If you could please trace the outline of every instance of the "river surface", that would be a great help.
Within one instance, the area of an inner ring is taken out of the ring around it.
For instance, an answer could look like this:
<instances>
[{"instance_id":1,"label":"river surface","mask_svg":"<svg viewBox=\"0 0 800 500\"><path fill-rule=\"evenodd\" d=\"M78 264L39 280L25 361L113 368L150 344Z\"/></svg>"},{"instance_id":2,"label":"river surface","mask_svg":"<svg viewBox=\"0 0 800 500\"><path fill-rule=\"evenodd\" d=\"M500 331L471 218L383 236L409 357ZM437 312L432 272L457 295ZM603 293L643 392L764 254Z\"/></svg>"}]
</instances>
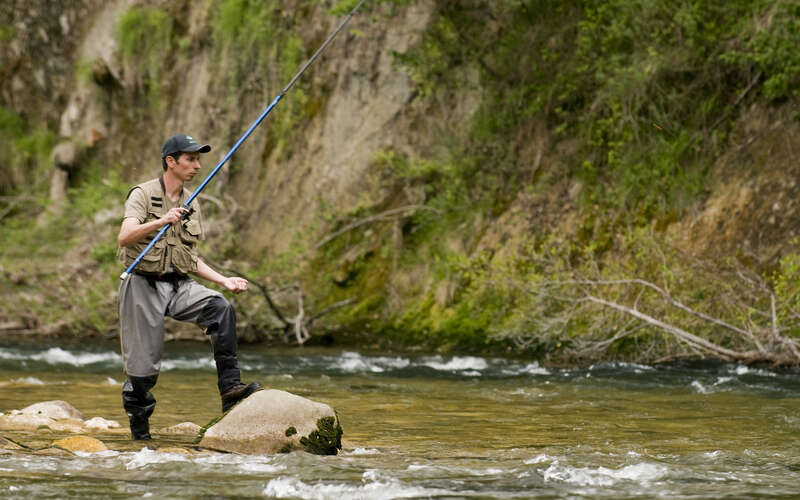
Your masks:
<instances>
[{"instance_id":1,"label":"river surface","mask_svg":"<svg viewBox=\"0 0 800 500\"><path fill-rule=\"evenodd\" d=\"M358 352L321 349L272 349L246 345L239 349L244 378L329 404L337 410L344 430L344 449L339 456L323 457L300 452L271 456L243 456L210 452L188 456L158 448L191 444L191 440L157 435L147 448L120 435L97 435L111 451L66 457L17 452L0 453L0 498L299 498L307 499L481 498L800 498L800 375L727 364L648 366L606 363L585 369L545 369L535 362L476 357ZM88 418L97 416L127 424L120 402L121 361L116 344L90 341L80 344L43 345L0 340L0 413L43 401L65 399ZM153 393L159 402L150 427L158 429L189 420L202 426L219 415L219 400L209 346L201 344L168 343L161 377ZM44 446L57 437L44 431L26 433L5 431L1 434L24 443Z\"/></svg>"}]
</instances>

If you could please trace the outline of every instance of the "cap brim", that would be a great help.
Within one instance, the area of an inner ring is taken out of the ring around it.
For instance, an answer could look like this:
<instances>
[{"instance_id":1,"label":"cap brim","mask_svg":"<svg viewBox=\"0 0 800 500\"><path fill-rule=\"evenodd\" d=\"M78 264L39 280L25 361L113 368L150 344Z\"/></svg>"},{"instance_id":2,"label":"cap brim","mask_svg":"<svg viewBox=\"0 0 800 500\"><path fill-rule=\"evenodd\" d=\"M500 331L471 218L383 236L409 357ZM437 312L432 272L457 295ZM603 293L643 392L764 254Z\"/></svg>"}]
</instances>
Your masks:
<instances>
[{"instance_id":1,"label":"cap brim","mask_svg":"<svg viewBox=\"0 0 800 500\"><path fill-rule=\"evenodd\" d=\"M192 152L207 153L211 151L211 146L207 144L195 144L185 149L184 150L183 152Z\"/></svg>"}]
</instances>

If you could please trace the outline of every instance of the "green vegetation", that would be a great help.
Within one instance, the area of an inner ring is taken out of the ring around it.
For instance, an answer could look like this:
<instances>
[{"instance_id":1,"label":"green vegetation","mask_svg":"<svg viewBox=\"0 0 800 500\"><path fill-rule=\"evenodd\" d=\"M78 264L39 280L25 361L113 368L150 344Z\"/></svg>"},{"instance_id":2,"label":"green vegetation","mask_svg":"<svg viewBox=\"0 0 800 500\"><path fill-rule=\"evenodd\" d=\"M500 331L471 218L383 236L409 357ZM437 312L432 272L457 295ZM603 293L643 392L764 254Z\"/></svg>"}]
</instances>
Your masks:
<instances>
[{"instance_id":1,"label":"green vegetation","mask_svg":"<svg viewBox=\"0 0 800 500\"><path fill-rule=\"evenodd\" d=\"M301 437L300 442L304 447L306 452L319 455L336 455L338 451L342 449L341 439L343 431L337 417L330 416L321 418L317 421L317 429L313 431L307 436Z\"/></svg>"},{"instance_id":2,"label":"green vegetation","mask_svg":"<svg viewBox=\"0 0 800 500\"><path fill-rule=\"evenodd\" d=\"M731 322L758 323L747 314L764 310L764 295L748 306L740 304L721 310L714 305L714 290L746 291L720 279L735 276L736 262L719 263L699 273L704 264L679 255L659 231L705 199L711 167L724 149L733 119L747 103L778 101L796 96L800 74L794 47L800 25L796 2L659 2L654 0L562 2L523 0L511 2L439 2L419 44L394 57L416 85L418 104L443 115L459 106L458 100L479 90L480 99L465 135L443 129L432 155L412 157L390 150L377 152L374 163L387 192L412 192L425 201L406 217L372 224L369 236L363 228L347 232L347 241L331 241L314 264L334 283L319 294L335 300L357 292L362 300L356 308L338 315L340 321L391 316L384 321L358 322L393 342L444 349L523 349L556 358L590 354L570 337L604 343L625 316L584 308L566 323L557 323L568 306L519 289L528 281L571 280L590 275L600 280L640 277L694 298L693 306ZM497 248L476 252L479 238L524 191L542 202L555 199L548 191L565 178L579 181L578 230L570 239L548 246L553 228L534 226L529 245L540 250L499 260L491 255ZM644 328L635 336L614 340L602 356L680 355L654 328ZM792 302L791 266L785 261L774 276L752 278ZM334 230L407 202L400 194L368 209L340 215ZM745 348L751 340L734 337L719 338L713 324L692 322L685 326L723 345ZM540 162L530 143L568 152ZM661 304L652 313L681 324L682 320ZM541 248L549 248L550 265L537 269ZM669 268L647 268L650 260L662 261L670 254ZM426 283L403 284L403 276L425 276ZM679 288L665 279L683 276ZM402 246L391 236L400 226ZM347 280L337 279L345 265ZM762 336L769 325L756 327Z\"/></svg>"},{"instance_id":3,"label":"green vegetation","mask_svg":"<svg viewBox=\"0 0 800 500\"><path fill-rule=\"evenodd\" d=\"M337 199L297 200L316 212L316 220L304 228L287 219L288 252L240 267L242 252L257 252L235 230L205 247L213 259L246 269L256 280L299 284L307 294L307 314L348 299L356 302L325 317L325 326L346 340L452 351L524 352L561 361L607 357L652 361L714 349L695 346L652 323L631 325L625 307L636 305L652 317L700 336L721 349L760 352L766 360L798 335L794 312L799 306L800 257L788 250L767 263L721 257L711 262L685 255L673 247L666 228L697 210L707 199L721 160L736 143L744 109L774 110L800 97L800 6L794 1L529 0L496 1L434 1L430 17L409 49L394 53L394 69L407 75L415 92L399 120L424 127L414 131L413 147L377 149L361 186L372 187L346 210ZM173 74L187 74L202 56L213 71L207 91L219 103L208 123L217 137L236 132L279 93L323 39L314 17L321 7L334 17L348 13L358 0L295 4L242 0L208 0L188 19L175 4L138 4L126 11L116 27L129 109L118 115L124 126L154 126L180 91ZM127 186L98 156L88 158L87 167L72 173L64 213L52 216L46 197L48 158L57 137L48 128L32 126L24 116L0 106L0 161L9 174L0 177L2 284L12 288L22 308L51 324L70 310L81 311L68 328L75 333L114 330L115 236L119 220L102 213L117 213ZM260 184L270 167L292 159L311 120L324 111L333 83L300 79L269 118L259 165L231 164L232 187L244 168L261 168ZM258 294L236 298L249 329L269 329L272 313ZM365 7L365 22L390 30L393 15L412 4L407 0L376 0ZM88 270L58 267L66 247L89 263ZM77 61L73 77L90 86L91 63ZM671 299L717 319L717 323L676 308ZM374 36L369 25L348 32L363 42ZM72 230L77 224L91 228L92 237ZM62 293L78 279L82 286L77 293ZM239 214L227 224L250 227ZM19 212L21 204L37 208L34 215ZM15 32L0 28L0 41ZM28 292L46 289L38 298Z\"/></svg>"},{"instance_id":4,"label":"green vegetation","mask_svg":"<svg viewBox=\"0 0 800 500\"><path fill-rule=\"evenodd\" d=\"M307 16L309 6L288 10L271 3L252 0L217 0L214 4L211 26L215 48L220 64L226 67L227 84L233 95L245 85L257 84L261 89L265 102L275 97L291 79L308 56L303 40L296 32L297 24ZM310 96L307 92L308 85L299 81L291 92L282 101L280 110L272 114L267 132L269 137L268 148L276 158L283 160L292 155L291 146L301 124L318 110L320 96Z\"/></svg>"},{"instance_id":5,"label":"green vegetation","mask_svg":"<svg viewBox=\"0 0 800 500\"><path fill-rule=\"evenodd\" d=\"M41 194L38 184L32 190L30 186L43 177L43 173L48 166L49 156L56 141L55 133L44 127L31 127L22 116L10 110L0 106L0 141L5 145L0 152L0 161L4 167L5 173L0 178L0 195L8 196L16 194L21 191L28 193Z\"/></svg>"},{"instance_id":6,"label":"green vegetation","mask_svg":"<svg viewBox=\"0 0 800 500\"><path fill-rule=\"evenodd\" d=\"M139 73L140 81L156 109L164 105L163 98L163 77L171 68L169 57L173 54L175 43L174 39L173 18L166 12L158 7L142 6L134 6L127 11L118 22L116 29L116 34L120 52L124 61L131 67L135 67Z\"/></svg>"}]
</instances>

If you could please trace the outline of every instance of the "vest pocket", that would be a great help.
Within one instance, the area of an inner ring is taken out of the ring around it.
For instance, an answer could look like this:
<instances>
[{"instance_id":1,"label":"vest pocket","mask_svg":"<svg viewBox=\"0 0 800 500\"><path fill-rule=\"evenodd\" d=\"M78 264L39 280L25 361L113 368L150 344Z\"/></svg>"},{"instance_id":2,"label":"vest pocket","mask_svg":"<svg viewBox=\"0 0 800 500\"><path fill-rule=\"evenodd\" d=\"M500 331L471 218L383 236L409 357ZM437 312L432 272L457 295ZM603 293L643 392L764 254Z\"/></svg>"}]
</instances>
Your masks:
<instances>
[{"instance_id":1,"label":"vest pocket","mask_svg":"<svg viewBox=\"0 0 800 500\"><path fill-rule=\"evenodd\" d=\"M180 245L173 247L171 259L172 266L181 274L185 274L194 273L197 269L197 256L184 246Z\"/></svg>"},{"instance_id":2,"label":"vest pocket","mask_svg":"<svg viewBox=\"0 0 800 500\"><path fill-rule=\"evenodd\" d=\"M179 230L180 237L182 241L192 247L200 240L201 233L201 229L199 221L190 219L183 224Z\"/></svg>"},{"instance_id":3,"label":"vest pocket","mask_svg":"<svg viewBox=\"0 0 800 500\"><path fill-rule=\"evenodd\" d=\"M163 259L165 250L166 242L162 237L142 258L136 269L142 272L153 273L159 273L164 272ZM126 258L127 262L126 267L130 265L147 245L147 243L144 243L125 248Z\"/></svg>"}]
</instances>

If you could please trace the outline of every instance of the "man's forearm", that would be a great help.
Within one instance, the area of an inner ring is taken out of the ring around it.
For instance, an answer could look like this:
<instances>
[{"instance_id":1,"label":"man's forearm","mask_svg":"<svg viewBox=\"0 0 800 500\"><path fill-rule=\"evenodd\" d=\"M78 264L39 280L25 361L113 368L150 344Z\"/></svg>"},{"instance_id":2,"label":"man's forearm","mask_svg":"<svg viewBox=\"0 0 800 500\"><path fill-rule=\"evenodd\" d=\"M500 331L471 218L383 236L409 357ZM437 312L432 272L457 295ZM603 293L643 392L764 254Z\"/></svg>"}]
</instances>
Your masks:
<instances>
[{"instance_id":1,"label":"man's forearm","mask_svg":"<svg viewBox=\"0 0 800 500\"><path fill-rule=\"evenodd\" d=\"M134 219L130 219L133 223L128 223L128 220L126 219L118 236L118 244L122 247L127 247L135 244L151 234L156 232L164 225L160 219L145 223L140 224Z\"/></svg>"},{"instance_id":2,"label":"man's forearm","mask_svg":"<svg viewBox=\"0 0 800 500\"><path fill-rule=\"evenodd\" d=\"M215 283L217 284L224 285L225 277L206 264L202 259L198 258L196 275L201 278Z\"/></svg>"}]
</instances>

